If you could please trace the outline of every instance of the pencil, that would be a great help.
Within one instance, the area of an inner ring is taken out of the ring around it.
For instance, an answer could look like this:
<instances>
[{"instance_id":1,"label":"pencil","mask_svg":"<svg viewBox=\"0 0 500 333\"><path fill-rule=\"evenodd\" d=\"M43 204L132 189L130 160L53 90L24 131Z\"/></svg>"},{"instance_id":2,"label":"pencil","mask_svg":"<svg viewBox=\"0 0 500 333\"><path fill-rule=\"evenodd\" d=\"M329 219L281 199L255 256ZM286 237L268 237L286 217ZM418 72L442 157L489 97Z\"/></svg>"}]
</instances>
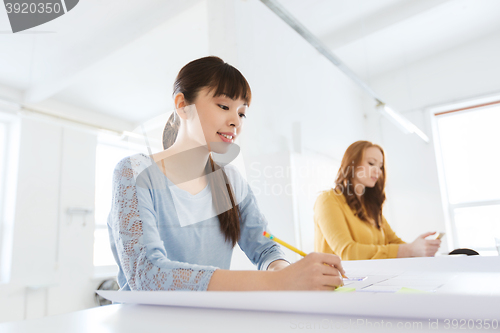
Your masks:
<instances>
[{"instance_id":1,"label":"pencil","mask_svg":"<svg viewBox=\"0 0 500 333\"><path fill-rule=\"evenodd\" d=\"M287 248L304 257L307 255L307 254L300 250L285 242L274 236L266 231L264 231L263 234L266 237L282 245Z\"/></svg>"},{"instance_id":2,"label":"pencil","mask_svg":"<svg viewBox=\"0 0 500 333\"><path fill-rule=\"evenodd\" d=\"M283 241L271 234L264 230L263 235L266 237L282 245L287 248L304 257L307 255L306 253L285 242ZM344 278L348 278L346 276L342 274L343 279Z\"/></svg>"}]
</instances>

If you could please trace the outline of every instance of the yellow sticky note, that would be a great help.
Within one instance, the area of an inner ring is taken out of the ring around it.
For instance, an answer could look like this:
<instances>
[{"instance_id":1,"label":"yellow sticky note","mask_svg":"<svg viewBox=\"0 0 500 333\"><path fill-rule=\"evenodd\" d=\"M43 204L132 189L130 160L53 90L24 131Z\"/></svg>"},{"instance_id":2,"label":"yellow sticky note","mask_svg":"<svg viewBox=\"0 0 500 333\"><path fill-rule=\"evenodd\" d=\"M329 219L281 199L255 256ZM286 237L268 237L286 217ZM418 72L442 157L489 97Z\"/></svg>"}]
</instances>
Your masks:
<instances>
[{"instance_id":1,"label":"yellow sticky note","mask_svg":"<svg viewBox=\"0 0 500 333\"><path fill-rule=\"evenodd\" d=\"M424 291L416 289L404 287L403 287L396 292L397 293L413 294L424 293L429 293L426 291Z\"/></svg>"}]
</instances>

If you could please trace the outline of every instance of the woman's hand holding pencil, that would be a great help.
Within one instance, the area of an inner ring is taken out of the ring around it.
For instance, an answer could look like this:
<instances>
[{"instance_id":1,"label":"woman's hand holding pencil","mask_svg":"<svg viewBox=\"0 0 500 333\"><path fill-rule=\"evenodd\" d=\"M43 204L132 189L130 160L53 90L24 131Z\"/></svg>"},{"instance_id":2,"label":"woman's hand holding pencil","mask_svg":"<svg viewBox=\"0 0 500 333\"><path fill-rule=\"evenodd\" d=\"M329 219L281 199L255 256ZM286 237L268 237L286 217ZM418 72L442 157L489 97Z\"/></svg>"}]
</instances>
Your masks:
<instances>
[{"instance_id":1,"label":"woman's hand holding pencil","mask_svg":"<svg viewBox=\"0 0 500 333\"><path fill-rule=\"evenodd\" d=\"M332 254L318 253L311 253L299 261L273 273L281 276L276 280L280 281L280 289L297 290L334 290L343 285L343 280L342 275L344 271L341 264L341 259L337 256Z\"/></svg>"},{"instance_id":2,"label":"woman's hand holding pencil","mask_svg":"<svg viewBox=\"0 0 500 333\"><path fill-rule=\"evenodd\" d=\"M332 254L320 253L315 253L307 254L266 232L263 232L265 236L305 257L295 263L274 273L282 275L279 281L283 281L279 289L302 290L333 290L343 285L343 277L345 277L345 272L342 266L340 257Z\"/></svg>"}]
</instances>

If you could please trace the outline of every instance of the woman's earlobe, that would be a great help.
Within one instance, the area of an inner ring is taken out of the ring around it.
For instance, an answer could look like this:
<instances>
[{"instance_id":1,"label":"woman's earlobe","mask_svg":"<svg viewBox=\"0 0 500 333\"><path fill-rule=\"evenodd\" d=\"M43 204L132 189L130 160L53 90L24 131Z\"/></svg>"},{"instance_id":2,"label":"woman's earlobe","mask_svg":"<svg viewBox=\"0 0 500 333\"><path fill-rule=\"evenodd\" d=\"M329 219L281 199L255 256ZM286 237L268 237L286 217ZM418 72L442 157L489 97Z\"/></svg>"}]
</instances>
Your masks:
<instances>
[{"instance_id":1,"label":"woman's earlobe","mask_svg":"<svg viewBox=\"0 0 500 333\"><path fill-rule=\"evenodd\" d=\"M182 119L186 120L187 116L185 110L185 108L183 107L176 107L176 108L175 112L178 114L176 115Z\"/></svg>"},{"instance_id":2,"label":"woman's earlobe","mask_svg":"<svg viewBox=\"0 0 500 333\"><path fill-rule=\"evenodd\" d=\"M194 115L195 109L194 105L185 105L182 109L183 114L185 117L185 119L189 119L190 118Z\"/></svg>"}]
</instances>

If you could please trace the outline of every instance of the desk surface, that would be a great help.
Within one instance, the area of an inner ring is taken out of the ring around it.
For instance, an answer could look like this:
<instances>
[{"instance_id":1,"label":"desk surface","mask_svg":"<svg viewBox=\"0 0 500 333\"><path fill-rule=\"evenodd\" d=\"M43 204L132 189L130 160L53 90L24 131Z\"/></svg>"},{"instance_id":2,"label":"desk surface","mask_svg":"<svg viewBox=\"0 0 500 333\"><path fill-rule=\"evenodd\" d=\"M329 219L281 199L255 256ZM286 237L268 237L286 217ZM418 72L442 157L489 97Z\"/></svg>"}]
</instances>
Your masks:
<instances>
[{"instance_id":1,"label":"desk surface","mask_svg":"<svg viewBox=\"0 0 500 333\"><path fill-rule=\"evenodd\" d=\"M400 332L405 330L423 332L446 332L455 331L452 327L453 322L440 319L403 319L379 318L355 316L341 316L251 311L226 310L123 304L115 304L41 319L0 324L0 332L5 333L102 333L183 332L216 333L231 332L287 332L308 331L375 332ZM485 330L467 329L468 332L481 331ZM487 331L499 332L491 329ZM477 321L473 325L479 325Z\"/></svg>"},{"instance_id":2,"label":"desk surface","mask_svg":"<svg viewBox=\"0 0 500 333\"><path fill-rule=\"evenodd\" d=\"M500 331L500 309L497 318L485 318L481 320L458 322L447 321L443 318L438 320L429 318L419 319L409 319L382 317L372 317L318 314L276 312L165 306L122 304L116 304L76 312L33 320L0 324L0 332L5 333L46 332L55 333L104 332L108 333L149 332L272 332L325 331L342 331L371 332L380 327L380 332L400 332L404 330L416 330L420 332L445 332L454 331L453 325L457 325L457 332L464 323L467 331L484 331L485 320L489 319L489 326L496 320L496 329L491 328L487 331ZM459 257L461 258L423 258L400 260L386 260L346 262L346 266L351 269L402 270L475 272L480 273L496 273L500 271L500 257L488 258ZM500 296L489 296L500 301ZM341 306L341 304L332 304L332 306ZM480 323L483 328L479 328Z\"/></svg>"}]
</instances>

